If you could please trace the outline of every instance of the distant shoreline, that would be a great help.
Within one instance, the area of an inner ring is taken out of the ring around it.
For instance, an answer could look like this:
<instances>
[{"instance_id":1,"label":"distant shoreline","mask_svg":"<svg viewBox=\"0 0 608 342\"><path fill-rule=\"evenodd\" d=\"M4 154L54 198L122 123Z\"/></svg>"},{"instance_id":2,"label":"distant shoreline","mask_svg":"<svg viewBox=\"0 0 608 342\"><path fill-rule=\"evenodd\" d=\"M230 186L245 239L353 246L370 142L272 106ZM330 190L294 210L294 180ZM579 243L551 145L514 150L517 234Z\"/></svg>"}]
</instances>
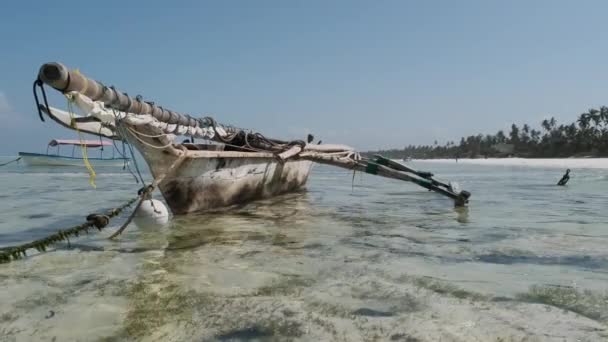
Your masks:
<instances>
[{"instance_id":1,"label":"distant shoreline","mask_svg":"<svg viewBox=\"0 0 608 342\"><path fill-rule=\"evenodd\" d=\"M479 158L475 159L465 158L459 158L457 162L455 159L412 159L413 162L449 163L456 164L486 165L503 166L541 167L554 168L564 168L578 169L582 168L591 169L608 169L608 158L587 158L583 157L557 158L528 158L512 157L510 158Z\"/></svg>"},{"instance_id":2,"label":"distant shoreline","mask_svg":"<svg viewBox=\"0 0 608 342\"><path fill-rule=\"evenodd\" d=\"M580 159L584 160L588 159L599 160L608 159L608 157L588 156L573 156L569 157L512 157L490 157L486 158L482 157L472 158L457 158L459 160L480 160L493 159L499 160L518 159L533 160L537 159L546 160L553 160L572 159L576 159L576 160ZM455 160L456 158L448 158L442 157L444 158L412 158L412 160Z\"/></svg>"}]
</instances>

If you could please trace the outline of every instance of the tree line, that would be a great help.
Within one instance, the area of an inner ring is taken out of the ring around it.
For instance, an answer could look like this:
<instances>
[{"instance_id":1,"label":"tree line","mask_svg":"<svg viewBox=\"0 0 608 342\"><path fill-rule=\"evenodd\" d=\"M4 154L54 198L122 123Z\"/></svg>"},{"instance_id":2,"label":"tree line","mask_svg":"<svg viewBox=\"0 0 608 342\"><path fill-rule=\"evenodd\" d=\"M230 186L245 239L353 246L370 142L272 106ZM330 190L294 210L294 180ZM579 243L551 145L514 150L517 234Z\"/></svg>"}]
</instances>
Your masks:
<instances>
[{"instance_id":1,"label":"tree line","mask_svg":"<svg viewBox=\"0 0 608 342\"><path fill-rule=\"evenodd\" d=\"M546 119L541 122L538 130L526 124L519 126L514 123L507 134L502 129L495 134L479 134L461 138L458 144L450 140L441 146L436 140L433 145L410 145L400 149L393 149L367 152L368 156L377 153L394 159L409 158L420 159L443 158L471 158L508 157L512 156L534 158L545 158L582 156L608 157L608 107L603 106L598 109L591 109L579 115L576 121L569 124L559 124L555 118Z\"/></svg>"}]
</instances>

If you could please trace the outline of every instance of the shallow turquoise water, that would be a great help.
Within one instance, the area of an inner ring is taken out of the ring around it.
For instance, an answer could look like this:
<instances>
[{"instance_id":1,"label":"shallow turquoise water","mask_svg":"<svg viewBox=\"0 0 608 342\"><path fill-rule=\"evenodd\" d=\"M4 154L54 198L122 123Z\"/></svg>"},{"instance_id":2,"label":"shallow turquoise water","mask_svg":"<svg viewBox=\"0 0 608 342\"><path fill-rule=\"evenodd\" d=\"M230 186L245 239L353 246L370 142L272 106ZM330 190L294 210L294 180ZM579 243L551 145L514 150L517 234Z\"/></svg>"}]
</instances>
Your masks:
<instances>
[{"instance_id":1,"label":"shallow turquoise water","mask_svg":"<svg viewBox=\"0 0 608 342\"><path fill-rule=\"evenodd\" d=\"M352 173L319 165L311 177L307 190L218 212L176 217L163 229L143 230L131 226L118 241L107 241L109 231L90 235L45 254L0 266L0 340L89 340L93 339L194 340L382 340L457 341L537 338L541 340L601 340L607 336L608 304L608 169L574 169L568 187L553 186L564 170L548 168L486 166L416 162L413 167L430 170L443 179L456 181L473 194L468 210L456 210L448 199L406 183L357 174L352 183ZM130 174L115 169L99 170L96 190L89 187L87 175L72 169L34 169L15 164L0 170L0 247L24 242L81 222L87 214L116 205L132 197L139 187Z\"/></svg>"}]
</instances>

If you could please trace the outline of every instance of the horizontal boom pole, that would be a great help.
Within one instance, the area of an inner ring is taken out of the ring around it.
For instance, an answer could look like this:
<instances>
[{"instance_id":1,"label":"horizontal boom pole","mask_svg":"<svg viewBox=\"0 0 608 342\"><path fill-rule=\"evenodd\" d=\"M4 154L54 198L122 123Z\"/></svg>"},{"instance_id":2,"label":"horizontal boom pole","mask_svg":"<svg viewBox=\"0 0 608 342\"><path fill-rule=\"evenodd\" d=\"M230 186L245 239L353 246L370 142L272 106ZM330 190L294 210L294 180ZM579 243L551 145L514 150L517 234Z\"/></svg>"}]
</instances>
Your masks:
<instances>
[{"instance_id":1,"label":"horizontal boom pole","mask_svg":"<svg viewBox=\"0 0 608 342\"><path fill-rule=\"evenodd\" d=\"M67 67L60 63L52 62L41 66L38 77L42 82L63 93L77 92L95 101L102 101L107 107L121 111L136 114L148 114L153 116L159 121L171 124L177 124L185 126L200 127L199 121L185 114L181 114L170 110L165 109L150 102L143 101L140 97L132 98L128 94L117 90L113 87L108 87L101 83L85 76L79 72L74 70L70 71Z\"/></svg>"}]
</instances>

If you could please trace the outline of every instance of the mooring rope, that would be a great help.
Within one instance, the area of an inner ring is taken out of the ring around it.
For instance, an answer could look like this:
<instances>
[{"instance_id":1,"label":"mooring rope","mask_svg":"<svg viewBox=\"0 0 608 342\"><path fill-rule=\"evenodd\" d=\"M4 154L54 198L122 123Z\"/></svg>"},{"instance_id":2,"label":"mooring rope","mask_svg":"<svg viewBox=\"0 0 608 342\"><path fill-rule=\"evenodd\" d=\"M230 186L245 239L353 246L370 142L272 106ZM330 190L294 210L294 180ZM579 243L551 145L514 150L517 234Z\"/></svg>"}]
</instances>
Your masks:
<instances>
[{"instance_id":1,"label":"mooring rope","mask_svg":"<svg viewBox=\"0 0 608 342\"><path fill-rule=\"evenodd\" d=\"M120 136L123 142L123 150L124 148L125 141L130 152L131 158L135 167L137 173L142 184L145 187L146 184L144 180L140 170L138 164L135 154L131 145L126 139L128 132L125 131L124 127L122 127L122 120L116 122L116 129Z\"/></svg>"},{"instance_id":2,"label":"mooring rope","mask_svg":"<svg viewBox=\"0 0 608 342\"><path fill-rule=\"evenodd\" d=\"M19 162L17 161L21 160L22 157L19 157L15 159L4 163L2 164L0 164L0 166L4 166L10 164L14 162Z\"/></svg>"},{"instance_id":3,"label":"mooring rope","mask_svg":"<svg viewBox=\"0 0 608 342\"><path fill-rule=\"evenodd\" d=\"M0 248L0 263L6 263L27 256L27 250L34 248L40 252L45 252L48 246L65 240L69 243L69 237L74 236L78 237L81 233L88 233L88 230L94 227L100 231L108 225L111 218L117 216L125 209L137 201L137 205L131 214L118 230L108 238L112 239L121 234L133 219L144 200L151 199L151 194L158 185L167 177L172 175L188 156L188 152L186 148L182 146L181 154L164 173L155 178L151 185L145 186L138 191L138 196L130 200L121 206L111 210L104 214L91 214L87 216L85 223L63 230L41 239L28 243L20 245Z\"/></svg>"},{"instance_id":4,"label":"mooring rope","mask_svg":"<svg viewBox=\"0 0 608 342\"><path fill-rule=\"evenodd\" d=\"M128 170L130 174L135 178L136 183L139 183L139 179L137 177L131 169L129 165L129 159L126 155L125 145L125 141L121 139L122 143L122 154L120 151L117 145L116 144L114 138L112 141L113 146L118 153L123 159L124 160L123 165L123 170Z\"/></svg>"},{"instance_id":5,"label":"mooring rope","mask_svg":"<svg viewBox=\"0 0 608 342\"><path fill-rule=\"evenodd\" d=\"M122 232L134 217L136 211L142 203L154 189L153 185L141 189L137 197L130 200L121 206L110 210L105 214L91 214L86 217L86 222L76 226L61 230L44 238L20 245L0 248L0 263L7 263L27 256L27 250L31 249L35 249L39 252L45 252L48 247L59 242L67 241L69 245L69 237L72 236L78 237L82 232L88 234L90 228L96 228L99 232L109 224L111 218L118 216L124 210L129 207L138 200L140 200L136 208L117 232L109 238L113 238Z\"/></svg>"},{"instance_id":6,"label":"mooring rope","mask_svg":"<svg viewBox=\"0 0 608 342\"><path fill-rule=\"evenodd\" d=\"M119 235L126 229L128 225L133 219L144 200L148 199L146 198L146 194L140 193L140 197L138 202L131 214L119 229L110 236L109 239L113 239L117 237ZM149 186L150 189L153 186ZM143 189L147 189L149 188L145 188Z\"/></svg>"},{"instance_id":7,"label":"mooring rope","mask_svg":"<svg viewBox=\"0 0 608 342\"><path fill-rule=\"evenodd\" d=\"M175 171L183 162L187 158L188 152L186 148L182 146L182 153L172 164L164 173L155 178L151 185L148 186L141 189L138 194L140 196L140 200L130 216L124 224L114 233L108 239L112 239L121 234L126 228L135 215L137 211L140 207L144 200L151 199L150 193L168 176L171 176ZM153 207L154 208L153 202L151 202Z\"/></svg>"}]
</instances>

